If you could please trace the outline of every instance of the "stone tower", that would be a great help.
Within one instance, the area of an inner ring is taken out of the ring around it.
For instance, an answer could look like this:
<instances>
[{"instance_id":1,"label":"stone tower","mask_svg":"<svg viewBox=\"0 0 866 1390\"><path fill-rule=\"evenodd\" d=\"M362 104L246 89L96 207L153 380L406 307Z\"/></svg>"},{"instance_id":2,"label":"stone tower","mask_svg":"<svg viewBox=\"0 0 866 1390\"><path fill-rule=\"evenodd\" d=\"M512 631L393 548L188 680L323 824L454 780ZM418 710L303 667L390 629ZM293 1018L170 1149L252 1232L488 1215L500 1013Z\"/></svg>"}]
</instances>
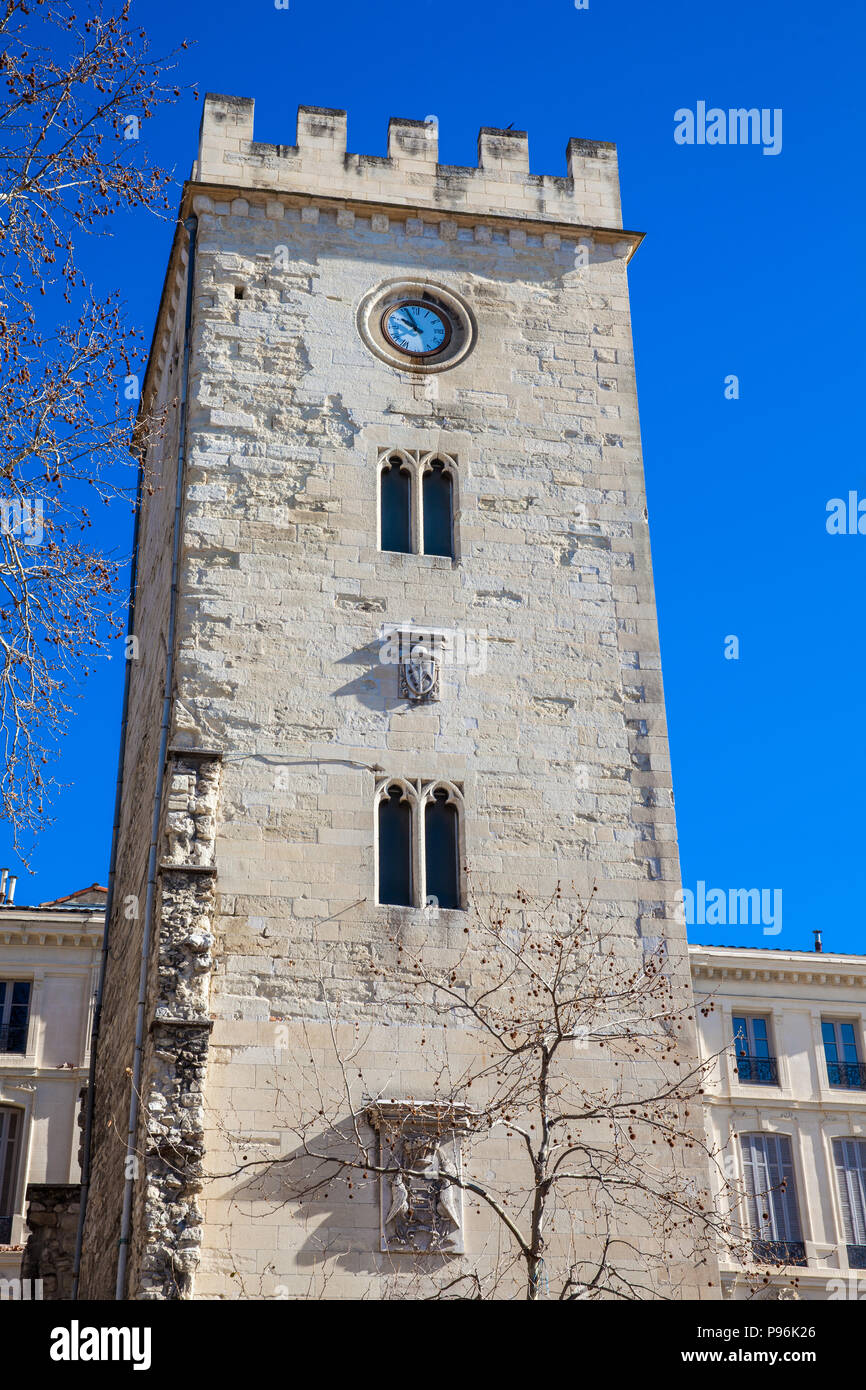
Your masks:
<instances>
[{"instance_id":1,"label":"stone tower","mask_svg":"<svg viewBox=\"0 0 866 1390\"><path fill-rule=\"evenodd\" d=\"M631 956L666 936L670 974L683 1001L690 990L683 929L674 918L679 873L643 483L626 268L641 236L622 230L615 147L571 139L565 177L531 175L524 132L482 129L476 168L439 165L434 121L391 120L386 157L347 154L345 112L300 107L294 146L255 142L252 100L209 95L205 102L198 159L186 185L143 391L143 408L166 411L165 429L145 457L136 550L131 647L115 837L108 961L100 1008L81 1290L84 1297L374 1296L392 1270L374 1186L305 1213L241 1182L236 1164L286 1154L286 1108L314 1061L331 1087L322 976L348 1019L364 1024L382 1087L391 1100L432 1095L412 1017L393 1017L372 972L392 938L418 929L443 954L461 947L468 899L546 893L559 881L582 896L597 882L599 912ZM466 1213L465 1257L488 1259L491 1236L483 1214ZM426 824L439 826L437 846L422 843ZM706 1287L687 1274L692 1297Z\"/></svg>"}]
</instances>

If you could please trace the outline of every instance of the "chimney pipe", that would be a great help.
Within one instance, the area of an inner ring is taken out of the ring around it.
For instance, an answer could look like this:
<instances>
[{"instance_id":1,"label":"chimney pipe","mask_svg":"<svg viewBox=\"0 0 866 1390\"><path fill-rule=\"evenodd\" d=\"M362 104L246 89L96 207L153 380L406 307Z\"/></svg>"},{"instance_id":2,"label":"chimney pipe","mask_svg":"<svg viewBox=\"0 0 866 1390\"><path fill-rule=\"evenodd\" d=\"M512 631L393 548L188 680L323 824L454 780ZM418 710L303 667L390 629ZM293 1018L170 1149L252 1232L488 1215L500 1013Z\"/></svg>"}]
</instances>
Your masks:
<instances>
[{"instance_id":1,"label":"chimney pipe","mask_svg":"<svg viewBox=\"0 0 866 1390\"><path fill-rule=\"evenodd\" d=\"M17 882L17 875L11 875L8 880L8 891L5 905L12 906L13 904L15 889Z\"/></svg>"},{"instance_id":2,"label":"chimney pipe","mask_svg":"<svg viewBox=\"0 0 866 1390\"><path fill-rule=\"evenodd\" d=\"M821 930L814 930L813 933L815 939L814 950L817 953L823 953L822 934Z\"/></svg>"},{"instance_id":3,"label":"chimney pipe","mask_svg":"<svg viewBox=\"0 0 866 1390\"><path fill-rule=\"evenodd\" d=\"M0 871L0 905L3 905L5 901L6 890L6 886L8 875L8 868L3 868Z\"/></svg>"}]
</instances>

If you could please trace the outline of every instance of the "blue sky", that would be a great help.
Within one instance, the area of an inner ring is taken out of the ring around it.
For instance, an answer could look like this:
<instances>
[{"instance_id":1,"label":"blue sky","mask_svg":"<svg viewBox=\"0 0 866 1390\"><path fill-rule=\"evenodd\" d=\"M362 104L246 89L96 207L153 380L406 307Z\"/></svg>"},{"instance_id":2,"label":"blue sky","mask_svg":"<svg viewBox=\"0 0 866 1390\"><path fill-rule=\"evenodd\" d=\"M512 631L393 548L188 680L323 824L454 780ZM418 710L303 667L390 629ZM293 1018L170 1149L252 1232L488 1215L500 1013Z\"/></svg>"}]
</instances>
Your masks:
<instances>
[{"instance_id":1,"label":"blue sky","mask_svg":"<svg viewBox=\"0 0 866 1390\"><path fill-rule=\"evenodd\" d=\"M151 0L135 7L158 52L194 39L179 71L200 89L256 97L256 138L292 144L297 103L348 109L350 149L384 154L389 116L438 116L442 162L474 164L478 127L512 125L529 132L532 170L563 174L569 136L614 140L619 148L625 226L648 233L630 269L638 385L684 885L783 890L782 931L766 936L760 926L694 926L692 939L810 949L812 928L822 927L826 950L863 951L862 737L866 683L862 604L866 535L829 536L825 524L828 499L866 491L862 438L864 279L862 260L864 11L852 0L822 6L800 0L731 0L725 5L598 0L577 11L572 0L542 0L534 5L446 0L357 4L299 0L280 10L269 0L187 0L183 6ZM38 873L18 886L20 901L39 901L106 877L123 670L119 652L87 685L63 752L55 817L33 860ZM150 335L172 228L144 214L116 224L113 236L87 249L84 262L98 289L122 288L132 315ZM771 157L755 146L681 146L674 142L674 112L700 102L725 109L743 106L783 110L781 153ZM186 97L144 126L151 153L186 177L194 154L201 105ZM121 506L101 523L106 547L127 551L132 519ZM725 400L725 377L739 377L739 400ZM727 636L739 637L739 660L724 659Z\"/></svg>"}]
</instances>

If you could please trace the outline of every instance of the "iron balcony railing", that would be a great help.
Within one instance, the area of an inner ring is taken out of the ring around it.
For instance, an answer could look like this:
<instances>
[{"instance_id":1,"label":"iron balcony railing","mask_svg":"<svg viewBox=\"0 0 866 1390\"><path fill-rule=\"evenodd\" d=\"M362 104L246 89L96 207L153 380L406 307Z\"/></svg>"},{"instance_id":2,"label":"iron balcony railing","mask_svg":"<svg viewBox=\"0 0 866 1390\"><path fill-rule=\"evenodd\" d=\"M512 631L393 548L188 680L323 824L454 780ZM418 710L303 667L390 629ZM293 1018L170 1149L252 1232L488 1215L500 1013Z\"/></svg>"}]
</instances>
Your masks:
<instances>
[{"instance_id":1,"label":"iron balcony railing","mask_svg":"<svg viewBox=\"0 0 866 1390\"><path fill-rule=\"evenodd\" d=\"M8 1217L0 1217L0 1245L7 1245L11 1243L12 1220L14 1219L10 1216Z\"/></svg>"},{"instance_id":2,"label":"iron balcony railing","mask_svg":"<svg viewBox=\"0 0 866 1390\"><path fill-rule=\"evenodd\" d=\"M847 1062L835 1062L827 1061L829 1085L851 1089L866 1089L866 1064Z\"/></svg>"},{"instance_id":3,"label":"iron balcony railing","mask_svg":"<svg viewBox=\"0 0 866 1390\"><path fill-rule=\"evenodd\" d=\"M866 1245L848 1244L847 1249L849 1267L859 1269L866 1269Z\"/></svg>"},{"instance_id":4,"label":"iron balcony railing","mask_svg":"<svg viewBox=\"0 0 866 1390\"><path fill-rule=\"evenodd\" d=\"M774 1085L779 1085L777 1058L773 1057L757 1057L741 1054L736 1057L736 1068L740 1082L747 1083Z\"/></svg>"},{"instance_id":5,"label":"iron balcony railing","mask_svg":"<svg viewBox=\"0 0 866 1390\"><path fill-rule=\"evenodd\" d=\"M801 1242L794 1242L759 1240L752 1243L752 1257L755 1262L760 1263L795 1266L805 1266L807 1262L805 1244Z\"/></svg>"}]
</instances>

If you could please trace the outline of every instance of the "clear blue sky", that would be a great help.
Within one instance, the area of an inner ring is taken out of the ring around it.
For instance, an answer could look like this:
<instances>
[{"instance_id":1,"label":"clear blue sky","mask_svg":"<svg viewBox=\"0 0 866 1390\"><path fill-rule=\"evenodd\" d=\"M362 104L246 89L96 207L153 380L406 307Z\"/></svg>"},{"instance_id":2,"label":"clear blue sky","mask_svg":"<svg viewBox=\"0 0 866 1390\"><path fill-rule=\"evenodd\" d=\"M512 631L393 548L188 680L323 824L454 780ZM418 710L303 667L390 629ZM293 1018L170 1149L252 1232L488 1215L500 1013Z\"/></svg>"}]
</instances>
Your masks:
<instances>
[{"instance_id":1,"label":"clear blue sky","mask_svg":"<svg viewBox=\"0 0 866 1390\"><path fill-rule=\"evenodd\" d=\"M611 140L618 144L625 225L648 233L630 271L640 405L683 875L686 886L782 888L783 932L768 938L757 927L694 927L692 939L809 949L813 926L824 930L825 949L864 951L863 760L864 694L863 588L866 536L828 536L825 526L827 499L866 489L862 436L863 304L863 3L747 0L705 6L692 0L592 0L583 12L569 0L525 4L431 0L358 4L297 0L281 11L268 0L150 1L135 7L159 51L193 39L181 76L201 89L256 97L256 138L292 144L297 103L348 109L350 149L384 154L388 116L439 117L441 161L473 165L480 125L528 129L533 172L563 173L569 136ZM106 877L122 680L120 654L88 683L64 751L55 823L35 856L36 877L20 883L19 900L39 901ZM86 258L95 285L119 288L150 335L172 230L147 215L126 220ZM783 109L783 151L766 157L758 147L680 146L673 141L674 111L697 104ZM194 155L201 104L186 98L144 127L151 151L185 177ZM128 551L131 517L118 507L105 527L105 544ZM740 400L724 399L724 378L739 376ZM739 661L723 658L728 634L740 638Z\"/></svg>"}]
</instances>

